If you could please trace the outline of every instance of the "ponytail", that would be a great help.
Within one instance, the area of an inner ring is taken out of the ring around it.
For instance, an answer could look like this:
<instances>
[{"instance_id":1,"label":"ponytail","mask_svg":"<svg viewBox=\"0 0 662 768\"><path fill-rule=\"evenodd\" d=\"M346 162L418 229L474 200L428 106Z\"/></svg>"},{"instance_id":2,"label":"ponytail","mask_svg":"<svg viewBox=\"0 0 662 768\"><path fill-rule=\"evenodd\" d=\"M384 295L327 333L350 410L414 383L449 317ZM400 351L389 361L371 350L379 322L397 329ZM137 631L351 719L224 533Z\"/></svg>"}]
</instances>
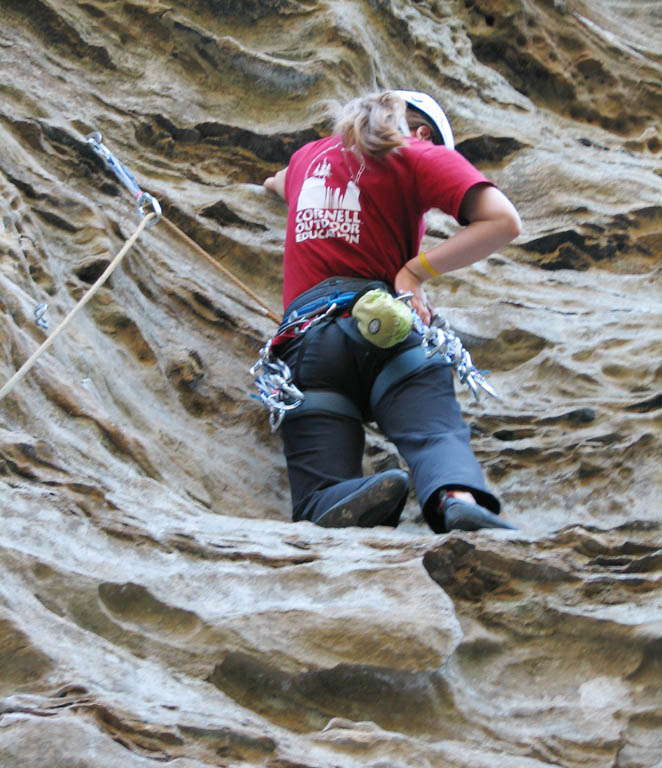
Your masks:
<instances>
[{"instance_id":1,"label":"ponytail","mask_svg":"<svg viewBox=\"0 0 662 768\"><path fill-rule=\"evenodd\" d=\"M402 98L390 91L375 93L355 99L345 107L336 125L336 132L342 135L345 146L354 147L364 156L381 157L393 150L404 145L403 135L399 127L405 115L405 103Z\"/></svg>"}]
</instances>

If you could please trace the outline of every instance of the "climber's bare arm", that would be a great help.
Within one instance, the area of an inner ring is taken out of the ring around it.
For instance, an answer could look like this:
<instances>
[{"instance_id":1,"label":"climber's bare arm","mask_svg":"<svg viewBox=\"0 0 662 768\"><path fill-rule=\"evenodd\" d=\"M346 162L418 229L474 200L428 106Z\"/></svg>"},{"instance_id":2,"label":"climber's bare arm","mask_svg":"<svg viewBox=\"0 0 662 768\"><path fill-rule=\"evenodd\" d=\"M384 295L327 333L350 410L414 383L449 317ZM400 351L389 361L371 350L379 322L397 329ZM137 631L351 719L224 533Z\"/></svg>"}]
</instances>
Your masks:
<instances>
[{"instance_id":1,"label":"climber's bare arm","mask_svg":"<svg viewBox=\"0 0 662 768\"><path fill-rule=\"evenodd\" d=\"M273 176L269 177L263 182L263 186L269 190L277 194L284 199L285 195L284 191L287 168L279 171Z\"/></svg>"}]
</instances>

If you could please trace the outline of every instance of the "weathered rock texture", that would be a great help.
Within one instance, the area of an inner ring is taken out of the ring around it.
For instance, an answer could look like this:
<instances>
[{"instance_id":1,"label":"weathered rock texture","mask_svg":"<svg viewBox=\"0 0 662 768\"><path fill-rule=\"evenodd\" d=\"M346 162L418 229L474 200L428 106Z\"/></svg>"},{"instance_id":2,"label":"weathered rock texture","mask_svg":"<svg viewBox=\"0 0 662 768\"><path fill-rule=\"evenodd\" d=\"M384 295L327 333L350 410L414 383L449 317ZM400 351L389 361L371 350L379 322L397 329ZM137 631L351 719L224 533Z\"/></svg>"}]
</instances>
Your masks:
<instances>
[{"instance_id":1,"label":"weathered rock texture","mask_svg":"<svg viewBox=\"0 0 662 768\"><path fill-rule=\"evenodd\" d=\"M660 334L662 17L657 0L356 0L131 0L0 0L0 383L4 383L67 315L138 225L133 201L84 143L95 128L181 229L278 310L285 208L259 185L302 143L329 131L327 108L365 89L412 86L441 96L462 152L492 177L519 206L525 229L516 243L483 263L436 281L432 293L503 397L478 404L461 394L478 456L520 534L503 532L435 536L419 521L414 498L398 531L328 531L289 522L289 492L278 440L254 400L248 369L273 326L244 294L162 224L146 231L107 284L0 406L0 764L3 768L263 766L282 768L479 766L525 768L545 766L643 768L662 765L662 524L660 510ZM365 471L397 464L393 448L371 432ZM454 222L432 214L428 242L453 232ZM35 325L34 307L48 302L49 332Z\"/></svg>"}]
</instances>

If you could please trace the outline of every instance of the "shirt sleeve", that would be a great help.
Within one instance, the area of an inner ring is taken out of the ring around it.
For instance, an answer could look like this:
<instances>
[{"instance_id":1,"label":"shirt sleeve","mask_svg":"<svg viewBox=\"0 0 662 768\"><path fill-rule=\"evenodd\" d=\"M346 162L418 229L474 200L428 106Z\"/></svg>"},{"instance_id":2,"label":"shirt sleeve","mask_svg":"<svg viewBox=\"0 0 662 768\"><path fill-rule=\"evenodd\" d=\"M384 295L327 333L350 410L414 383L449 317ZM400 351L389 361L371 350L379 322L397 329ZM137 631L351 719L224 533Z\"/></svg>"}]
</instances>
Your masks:
<instances>
[{"instance_id":1,"label":"shirt sleeve","mask_svg":"<svg viewBox=\"0 0 662 768\"><path fill-rule=\"evenodd\" d=\"M461 224L468 223L460 219L459 212L464 197L469 189L478 184L495 185L458 152L442 146L429 145L422 151L415 168L418 195L423 212L436 208L452 216Z\"/></svg>"},{"instance_id":2,"label":"shirt sleeve","mask_svg":"<svg viewBox=\"0 0 662 768\"><path fill-rule=\"evenodd\" d=\"M284 188L284 197L289 207L291 204L292 198L296 193L295 184L300 173L299 169L301 158L305 153L307 145L303 145L305 146L300 148L291 156L287 169Z\"/></svg>"}]
</instances>

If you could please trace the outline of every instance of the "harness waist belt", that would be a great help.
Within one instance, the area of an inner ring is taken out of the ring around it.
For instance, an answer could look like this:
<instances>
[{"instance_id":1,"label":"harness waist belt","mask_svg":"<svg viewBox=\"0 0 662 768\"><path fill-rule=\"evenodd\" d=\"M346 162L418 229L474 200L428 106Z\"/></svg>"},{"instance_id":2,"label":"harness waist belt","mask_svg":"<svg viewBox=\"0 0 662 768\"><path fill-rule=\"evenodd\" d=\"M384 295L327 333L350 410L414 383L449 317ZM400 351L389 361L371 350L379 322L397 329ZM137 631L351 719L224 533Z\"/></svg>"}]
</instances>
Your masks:
<instances>
[{"instance_id":1,"label":"harness waist belt","mask_svg":"<svg viewBox=\"0 0 662 768\"><path fill-rule=\"evenodd\" d=\"M373 384L370 395L370 407L373 412L381 399L393 386L428 366L447 366L451 364L446 362L438 355L427 358L422 346L418 345L406 350L389 361L377 376Z\"/></svg>"},{"instance_id":2,"label":"harness waist belt","mask_svg":"<svg viewBox=\"0 0 662 768\"><path fill-rule=\"evenodd\" d=\"M351 302L354 296L368 288L377 287L390 288L384 283L374 279L354 277L333 277L321 282L301 294L292 301L285 310L281 327L282 328L295 319L307 316L312 316L320 311L325 311L333 302L338 302L344 305Z\"/></svg>"}]
</instances>

